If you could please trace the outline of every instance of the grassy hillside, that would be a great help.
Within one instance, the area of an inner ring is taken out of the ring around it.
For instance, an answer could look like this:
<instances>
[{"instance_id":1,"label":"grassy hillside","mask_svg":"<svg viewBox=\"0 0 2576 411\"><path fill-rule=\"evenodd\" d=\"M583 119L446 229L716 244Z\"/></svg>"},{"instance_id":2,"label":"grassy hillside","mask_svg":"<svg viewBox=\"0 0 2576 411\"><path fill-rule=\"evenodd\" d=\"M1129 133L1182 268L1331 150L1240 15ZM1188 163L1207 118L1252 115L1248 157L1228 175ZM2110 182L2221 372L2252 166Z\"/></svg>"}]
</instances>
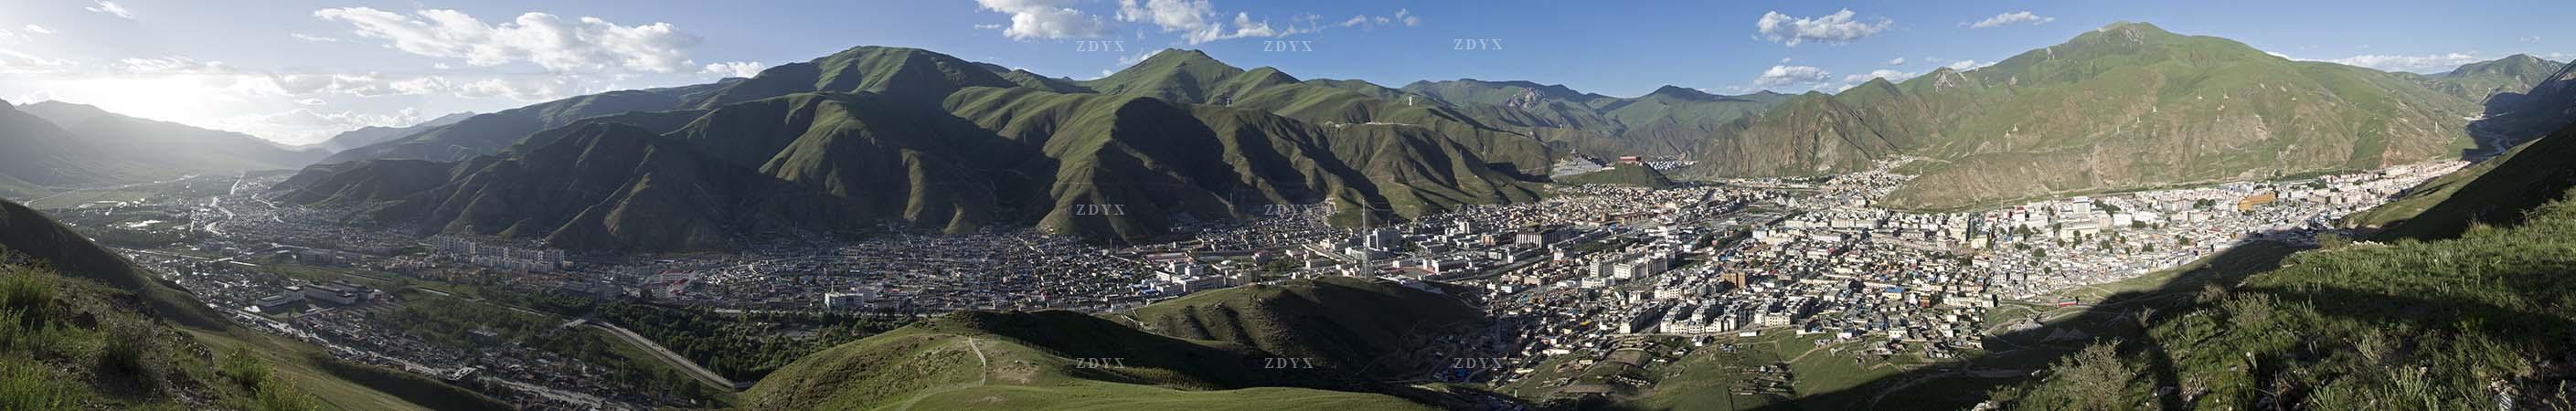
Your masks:
<instances>
[{"instance_id":1,"label":"grassy hillside","mask_svg":"<svg viewBox=\"0 0 2576 411\"><path fill-rule=\"evenodd\" d=\"M741 79L725 79L714 83L657 89L625 90L566 98L498 112L470 116L451 124L426 128L409 135L336 153L318 162L337 163L369 159L424 159L436 161L457 161L477 156L497 153L516 144L537 132L566 126L585 118L639 111L661 111L679 109L707 98L709 94L746 81Z\"/></svg>"},{"instance_id":2,"label":"grassy hillside","mask_svg":"<svg viewBox=\"0 0 2576 411\"><path fill-rule=\"evenodd\" d=\"M1398 378L1441 366L1441 358L1414 351L1445 331L1480 324L1485 318L1482 312L1449 295L1409 288L1389 281L1343 277L1326 277L1313 280L1254 285L1199 293L1137 309L1130 313L1108 317L1132 321L1152 333L1186 339L1224 341L1253 347L1283 357L1314 358L1318 367L1341 368L1364 376Z\"/></svg>"},{"instance_id":3,"label":"grassy hillside","mask_svg":"<svg viewBox=\"0 0 2576 411\"><path fill-rule=\"evenodd\" d=\"M2557 72L2564 64L2524 54L2515 54L2500 59L2466 64L2448 72L2430 76L2424 80L2437 90L2474 102L2484 102L2491 96L2506 93L2522 93L2536 86Z\"/></svg>"},{"instance_id":4,"label":"grassy hillside","mask_svg":"<svg viewBox=\"0 0 2576 411\"><path fill-rule=\"evenodd\" d=\"M1659 189L1672 187L1676 184L1661 172L1647 166L1634 164L1620 164L1604 170L1559 178L1558 182L1570 184L1605 184L1628 185Z\"/></svg>"},{"instance_id":5,"label":"grassy hillside","mask_svg":"<svg viewBox=\"0 0 2576 411\"><path fill-rule=\"evenodd\" d=\"M2336 246L2292 256L2277 270L2255 275L2238 284L2206 287L2184 305L2140 317L2145 326L2139 337L2097 345L2057 362L2040 382L1996 392L1995 400L2016 409L2272 408L2307 409L2469 409L2474 408L2563 409L2576 405L2576 393L2565 389L2576 377L2562 362L2575 353L2567 343L2576 333L2576 283L2567 278L2576 266L2576 203L2566 202L2563 191L2557 201L2535 208L2519 226L2473 228L2456 239ZM2177 387L2176 395L2156 395L2158 387Z\"/></svg>"},{"instance_id":6,"label":"grassy hillside","mask_svg":"<svg viewBox=\"0 0 2576 411\"><path fill-rule=\"evenodd\" d=\"M1864 168L1870 159L1914 154L1945 160L1890 196L1883 205L1902 208L1947 209L2068 194L2247 179L2323 171L2356 170L2447 157L2470 145L2459 130L2477 110L2472 102L2431 89L2415 77L2328 63L2291 61L2225 38L2175 34L2146 23L2115 23L2052 46L2026 52L1987 67L1964 71L1941 69L1898 83L1871 81L1816 102L1813 96L1788 103L1700 150L1701 174L1720 176L1775 176L1824 174Z\"/></svg>"},{"instance_id":7,"label":"grassy hillside","mask_svg":"<svg viewBox=\"0 0 2576 411\"><path fill-rule=\"evenodd\" d=\"M772 373L744 395L747 410L980 409L997 407L1051 409L1430 409L1429 404L1466 404L1460 394L1371 382L1360 375L1394 369L1355 362L1368 354L1406 353L1427 343L1416 333L1431 325L1480 318L1474 310L1452 298L1375 280L1329 279L1213 291L1149 306L1132 314L1094 316L1064 311L955 313L810 355Z\"/></svg>"},{"instance_id":8,"label":"grassy hillside","mask_svg":"<svg viewBox=\"0 0 2576 411\"><path fill-rule=\"evenodd\" d=\"M2344 218L2347 225L2383 229L2376 237L2387 241L2402 238L2434 239L2455 237L2475 226L2513 224L2526 218L2523 211L2557 198L2556 194L2576 185L2576 165L2567 160L2576 157L2576 126L2569 126L2547 136L2512 149L2502 156L2479 163L2457 172L2427 181L2388 203Z\"/></svg>"},{"instance_id":9,"label":"grassy hillside","mask_svg":"<svg viewBox=\"0 0 2576 411\"><path fill-rule=\"evenodd\" d=\"M13 351L0 357L0 401L28 401L0 408L25 409L99 408L114 409L259 409L267 404L295 406L274 409L391 410L480 410L506 407L483 396L411 374L337 360L318 347L238 327L192 297L132 267L123 258L98 247L39 214L13 203L0 202L0 247L10 256L0 274L0 305L16 316L3 349Z\"/></svg>"}]
</instances>

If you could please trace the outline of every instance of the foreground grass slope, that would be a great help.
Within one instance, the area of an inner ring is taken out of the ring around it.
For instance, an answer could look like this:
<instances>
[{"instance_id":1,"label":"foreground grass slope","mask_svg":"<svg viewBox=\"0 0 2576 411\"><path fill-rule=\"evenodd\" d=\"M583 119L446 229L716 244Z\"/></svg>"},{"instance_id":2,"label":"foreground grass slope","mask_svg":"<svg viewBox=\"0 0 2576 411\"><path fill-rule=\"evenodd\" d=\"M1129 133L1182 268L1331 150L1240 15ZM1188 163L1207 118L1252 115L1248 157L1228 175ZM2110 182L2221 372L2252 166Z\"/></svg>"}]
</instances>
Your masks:
<instances>
[{"instance_id":1,"label":"foreground grass slope","mask_svg":"<svg viewBox=\"0 0 2576 411\"><path fill-rule=\"evenodd\" d=\"M1211 291L1145 307L1134 312L1095 316L1066 311L953 313L810 355L770 374L744 395L743 408L765 410L965 409L1241 409L1245 410L1430 409L1436 404L1469 404L1474 393L1382 383L1380 377L1399 369L1405 354L1424 347L1431 329L1479 321L1482 315L1455 298L1380 280L1333 278Z\"/></svg>"},{"instance_id":2,"label":"foreground grass slope","mask_svg":"<svg viewBox=\"0 0 2576 411\"><path fill-rule=\"evenodd\" d=\"M0 246L10 257L0 294L8 294L5 311L19 317L4 356L7 378L32 385L0 388L0 401L32 400L40 403L19 409L262 409L270 404L296 405L282 409L378 410L486 410L507 407L486 397L432 380L392 370L337 360L316 346L237 327L185 293L134 268L123 259L37 213L14 203L0 201Z\"/></svg>"},{"instance_id":3,"label":"foreground grass slope","mask_svg":"<svg viewBox=\"0 0 2576 411\"><path fill-rule=\"evenodd\" d=\"M2576 393L2567 389L2576 377L2567 360L2576 350L2568 344L2576 334L2576 247L2576 204L2561 200L2534 209L2521 226L2472 228L2456 239L2344 245L2293 255L2277 270L2252 276L2238 284L2205 286L2187 305L2138 316L2147 326L2137 338L2104 342L2059 362L2035 384L1998 391L1993 400L2020 409L2142 409L2180 405L2198 409L2486 409L2509 403L2511 409L2565 409L2576 405Z\"/></svg>"}]
</instances>

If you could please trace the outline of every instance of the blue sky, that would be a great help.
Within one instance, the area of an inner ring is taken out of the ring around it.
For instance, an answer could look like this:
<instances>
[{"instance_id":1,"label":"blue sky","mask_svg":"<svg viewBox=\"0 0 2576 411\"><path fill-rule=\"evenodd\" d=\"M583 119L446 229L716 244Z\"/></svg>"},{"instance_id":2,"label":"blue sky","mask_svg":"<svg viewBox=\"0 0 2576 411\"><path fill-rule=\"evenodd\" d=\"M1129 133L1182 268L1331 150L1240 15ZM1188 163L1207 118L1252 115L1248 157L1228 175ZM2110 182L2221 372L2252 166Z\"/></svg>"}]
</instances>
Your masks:
<instances>
[{"instance_id":1,"label":"blue sky","mask_svg":"<svg viewBox=\"0 0 2576 411\"><path fill-rule=\"evenodd\" d=\"M2468 7L2427 1L2171 2L1871 1L1847 2L1577 1L922 0L904 1L374 1L0 0L0 98L19 103L52 99L100 105L110 110L301 143L357 126L406 124L453 111L495 111L555 98L615 89L691 84L813 58L855 45L910 46L1056 76L1091 79L1162 48L1195 48L1241 67L1274 66L1302 78L1356 78L1387 85L1460 78L1529 80L1614 96L1636 96L1667 84L1721 92L1833 90L1876 76L1905 77L1951 63L1967 68L2056 43L2113 21L2146 21L2180 33L2227 37L2297 59L2337 61L2387 70L2438 72L2468 62L2525 52L2564 61L2576 50L2576 34L2549 33L2576 17L2561 1L2487 1ZM1297 51L1264 51L1267 41L1298 41ZM1087 50L1083 41L1111 41L1107 51ZM1456 49L1481 38L1482 49Z\"/></svg>"}]
</instances>

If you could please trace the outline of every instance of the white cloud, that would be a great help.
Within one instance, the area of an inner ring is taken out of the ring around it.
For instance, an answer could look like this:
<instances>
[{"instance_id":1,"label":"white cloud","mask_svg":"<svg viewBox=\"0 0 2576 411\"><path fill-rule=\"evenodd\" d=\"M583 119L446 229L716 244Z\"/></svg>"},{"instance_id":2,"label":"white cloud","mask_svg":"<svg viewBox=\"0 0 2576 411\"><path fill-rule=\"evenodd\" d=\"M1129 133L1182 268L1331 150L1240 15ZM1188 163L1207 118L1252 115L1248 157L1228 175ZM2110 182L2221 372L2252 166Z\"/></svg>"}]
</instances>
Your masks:
<instances>
[{"instance_id":1,"label":"white cloud","mask_svg":"<svg viewBox=\"0 0 2576 411\"><path fill-rule=\"evenodd\" d=\"M223 62L217 61L199 62L191 58L175 56L168 56L157 58L127 58L119 60L121 70L128 73L149 74L182 73L217 73L225 71Z\"/></svg>"},{"instance_id":2,"label":"white cloud","mask_svg":"<svg viewBox=\"0 0 2576 411\"><path fill-rule=\"evenodd\" d=\"M45 27L34 24L28 24L23 27L23 29L28 32L38 34L46 34L48 35L57 33L55 31Z\"/></svg>"},{"instance_id":3,"label":"white cloud","mask_svg":"<svg viewBox=\"0 0 2576 411\"><path fill-rule=\"evenodd\" d=\"M1779 63L1788 63L1792 61L1794 59L1791 57L1785 57L1780 60L1779 59Z\"/></svg>"},{"instance_id":4,"label":"white cloud","mask_svg":"<svg viewBox=\"0 0 2576 411\"><path fill-rule=\"evenodd\" d=\"M1873 23L1853 21L1854 13L1847 8L1832 14L1811 18L1797 18L1774 11L1768 12L1757 21L1757 38L1783 43L1792 47L1809 42L1821 42L1831 44L1840 44L1872 36L1892 27L1893 21L1882 17Z\"/></svg>"},{"instance_id":5,"label":"white cloud","mask_svg":"<svg viewBox=\"0 0 2576 411\"><path fill-rule=\"evenodd\" d=\"M393 48L417 55L463 59L472 66L494 66L523 60L556 72L627 70L667 73L698 68L683 51L702 40L667 23L623 26L594 17L583 17L569 21L546 13L524 13L512 21L493 26L457 10L421 10L413 13L417 18L370 8L319 9L312 14L320 19L352 23L358 36L391 41Z\"/></svg>"},{"instance_id":6,"label":"white cloud","mask_svg":"<svg viewBox=\"0 0 2576 411\"><path fill-rule=\"evenodd\" d=\"M1002 31L1006 37L1016 40L1041 39L1088 38L1105 36L1109 31L1108 24L1100 18L1070 7L1063 6L1070 0L975 0L980 9L1011 14L1011 24Z\"/></svg>"},{"instance_id":7,"label":"white cloud","mask_svg":"<svg viewBox=\"0 0 2576 411\"><path fill-rule=\"evenodd\" d=\"M1981 63L1975 60L1958 60L1943 66L1956 71L1965 71L1992 65L1994 62L1987 62Z\"/></svg>"},{"instance_id":8,"label":"white cloud","mask_svg":"<svg viewBox=\"0 0 2576 411\"><path fill-rule=\"evenodd\" d=\"M297 39L308 41L317 42L332 43L343 42L344 40L338 38L321 36L317 36L300 33L291 33L290 36Z\"/></svg>"},{"instance_id":9,"label":"white cloud","mask_svg":"<svg viewBox=\"0 0 2576 411\"><path fill-rule=\"evenodd\" d=\"M2536 36L2520 37L2517 41L2524 43L2532 43L2540 41L2542 37Z\"/></svg>"},{"instance_id":10,"label":"white cloud","mask_svg":"<svg viewBox=\"0 0 2576 411\"><path fill-rule=\"evenodd\" d=\"M701 73L718 74L722 77L737 77L748 78L754 76L767 67L764 63L738 61L734 62L713 63L706 65Z\"/></svg>"},{"instance_id":11,"label":"white cloud","mask_svg":"<svg viewBox=\"0 0 2576 411\"><path fill-rule=\"evenodd\" d=\"M2022 23L2028 23L2032 25L2041 25L2053 21L2054 17L2040 16L2028 11L2019 11L2021 12L2004 13L1973 23L1961 23L1973 29L1983 29Z\"/></svg>"},{"instance_id":12,"label":"white cloud","mask_svg":"<svg viewBox=\"0 0 2576 411\"><path fill-rule=\"evenodd\" d=\"M1398 24L1405 26L1417 26L1420 22L1420 16L1410 13L1409 9L1400 9L1391 16L1383 16L1357 15L1336 24L1343 27L1358 27L1364 29L1373 29L1377 27Z\"/></svg>"},{"instance_id":13,"label":"white cloud","mask_svg":"<svg viewBox=\"0 0 2576 411\"><path fill-rule=\"evenodd\" d=\"M129 10L118 4L109 0L95 0L95 6L83 8L89 11L114 15L121 18L132 19L133 15Z\"/></svg>"},{"instance_id":14,"label":"white cloud","mask_svg":"<svg viewBox=\"0 0 2576 411\"><path fill-rule=\"evenodd\" d=\"M49 58L3 48L0 48L0 74L37 74L58 72L65 68L77 65L70 60Z\"/></svg>"},{"instance_id":15,"label":"white cloud","mask_svg":"<svg viewBox=\"0 0 2576 411\"><path fill-rule=\"evenodd\" d=\"M1762 73L1755 79L1754 84L1759 87L1778 87L1801 83L1821 82L1830 78L1830 73L1818 67L1806 66L1773 66Z\"/></svg>"},{"instance_id":16,"label":"white cloud","mask_svg":"<svg viewBox=\"0 0 2576 411\"><path fill-rule=\"evenodd\" d=\"M1902 57L1898 57L1890 60L1885 63L1887 65L1904 65L1907 61L1907 59Z\"/></svg>"},{"instance_id":17,"label":"white cloud","mask_svg":"<svg viewBox=\"0 0 2576 411\"><path fill-rule=\"evenodd\" d=\"M2479 57L2471 53L2442 53L2425 55L2362 55L2338 59L2324 60L2330 62L2363 67L2386 71L2403 71L2424 73L2448 71L2464 64L2480 61Z\"/></svg>"},{"instance_id":18,"label":"white cloud","mask_svg":"<svg viewBox=\"0 0 2576 411\"><path fill-rule=\"evenodd\" d=\"M1844 76L1842 80L1847 83L1860 83L1865 82L1873 78L1883 78L1893 82L1900 82L1920 74L1888 69L1878 69L1865 74L1856 74Z\"/></svg>"},{"instance_id":19,"label":"white cloud","mask_svg":"<svg viewBox=\"0 0 2576 411\"><path fill-rule=\"evenodd\" d=\"M994 23L992 24L976 24L971 27L980 30L992 30L1004 28L1003 24Z\"/></svg>"},{"instance_id":20,"label":"white cloud","mask_svg":"<svg viewBox=\"0 0 2576 411\"><path fill-rule=\"evenodd\" d=\"M1146 0L1141 3L1137 0L1120 0L1116 18L1120 21L1152 24L1167 33L1180 32L1184 43L1194 45L1220 40L1250 37L1281 37L1318 31L1320 25L1301 28L1292 24L1283 29L1271 26L1267 20L1255 20L1246 13L1238 12L1232 20L1234 28L1229 30L1211 2L1204 0ZM1291 20L1315 22L1321 17L1310 15ZM1406 14L1400 10L1399 16Z\"/></svg>"}]
</instances>

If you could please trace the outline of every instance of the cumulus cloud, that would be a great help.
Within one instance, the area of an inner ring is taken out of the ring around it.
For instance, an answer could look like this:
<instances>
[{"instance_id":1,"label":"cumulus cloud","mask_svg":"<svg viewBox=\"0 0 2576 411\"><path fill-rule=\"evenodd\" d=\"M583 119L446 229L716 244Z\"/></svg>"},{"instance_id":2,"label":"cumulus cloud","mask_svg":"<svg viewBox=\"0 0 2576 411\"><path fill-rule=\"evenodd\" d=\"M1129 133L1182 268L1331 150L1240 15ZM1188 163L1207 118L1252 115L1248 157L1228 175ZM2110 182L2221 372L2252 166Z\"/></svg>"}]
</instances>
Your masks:
<instances>
[{"instance_id":1,"label":"cumulus cloud","mask_svg":"<svg viewBox=\"0 0 2576 411\"><path fill-rule=\"evenodd\" d=\"M1856 74L1844 76L1842 80L1847 83L1858 83L1865 82L1873 78L1883 78L1893 82L1900 82L1919 75L1918 73L1905 72L1889 69L1879 69L1863 74Z\"/></svg>"},{"instance_id":2,"label":"cumulus cloud","mask_svg":"<svg viewBox=\"0 0 2576 411\"><path fill-rule=\"evenodd\" d=\"M118 4L113 1L107 0L95 0L95 6L87 7L83 9L93 12L108 14L122 18L131 19L133 18L131 11Z\"/></svg>"},{"instance_id":3,"label":"cumulus cloud","mask_svg":"<svg viewBox=\"0 0 2576 411\"><path fill-rule=\"evenodd\" d=\"M717 74L723 77L737 77L748 78L754 76L767 67L764 63L736 61L732 62L714 63L706 65L701 72L709 74Z\"/></svg>"},{"instance_id":4,"label":"cumulus cloud","mask_svg":"<svg viewBox=\"0 0 2576 411\"><path fill-rule=\"evenodd\" d=\"M1902 57L1898 57L1890 60L1884 64L1891 65L1902 65L1906 63L1907 59Z\"/></svg>"},{"instance_id":5,"label":"cumulus cloud","mask_svg":"<svg viewBox=\"0 0 2576 411\"><path fill-rule=\"evenodd\" d=\"M1875 22L1854 21L1854 12L1846 8L1835 13L1812 18L1797 18L1774 11L1768 12L1757 21L1757 37L1768 41L1779 42L1791 47L1810 42L1821 42L1831 44L1840 44L1872 36L1892 27L1893 21L1882 17Z\"/></svg>"},{"instance_id":6,"label":"cumulus cloud","mask_svg":"<svg viewBox=\"0 0 2576 411\"><path fill-rule=\"evenodd\" d=\"M2369 54L2337 59L2325 60L2329 62L2364 67L2384 71L2402 71L2424 73L2448 71L2464 64L2480 61L2479 57L2470 53L2439 53L2424 55L2385 55Z\"/></svg>"},{"instance_id":7,"label":"cumulus cloud","mask_svg":"<svg viewBox=\"0 0 2576 411\"><path fill-rule=\"evenodd\" d=\"M1212 3L1206 0L1146 0L1141 3L1137 0L1120 0L1116 17L1118 21L1152 24L1167 33L1181 33L1183 43L1194 45L1220 40L1250 37L1282 37L1290 35L1316 32L1314 27L1303 28L1290 25L1285 28L1274 27L1266 20L1256 20L1247 13L1238 13L1232 18L1233 29L1228 29L1225 22ZM1314 22L1321 16L1303 16L1295 20Z\"/></svg>"},{"instance_id":8,"label":"cumulus cloud","mask_svg":"<svg viewBox=\"0 0 2576 411\"><path fill-rule=\"evenodd\" d=\"M1419 16L1410 13L1409 9L1400 9L1391 16L1356 15L1336 24L1343 27L1356 27L1364 29L1372 29L1376 27L1400 24L1404 26L1417 26L1420 22Z\"/></svg>"},{"instance_id":9,"label":"cumulus cloud","mask_svg":"<svg viewBox=\"0 0 2576 411\"><path fill-rule=\"evenodd\" d=\"M48 35L57 33L53 30L36 24L28 24L23 27L23 29L28 32L38 34L46 34Z\"/></svg>"},{"instance_id":10,"label":"cumulus cloud","mask_svg":"<svg viewBox=\"0 0 2576 411\"><path fill-rule=\"evenodd\" d=\"M555 72L592 72L623 70L669 73L699 68L684 53L702 40L667 23L624 26L591 16L568 20L546 13L526 13L499 25L487 24L461 11L437 9L416 11L410 16L364 7L317 10L314 17L353 24L356 36L386 40L393 48L422 56L463 59L472 66L494 66L523 60Z\"/></svg>"},{"instance_id":11,"label":"cumulus cloud","mask_svg":"<svg viewBox=\"0 0 2576 411\"><path fill-rule=\"evenodd\" d=\"M1100 37L1109 33L1109 25L1100 18L1067 6L1070 0L975 0L980 9L1008 14L1012 17L1010 24L1002 29L1005 36L1015 40L1044 39L1086 38Z\"/></svg>"},{"instance_id":12,"label":"cumulus cloud","mask_svg":"<svg viewBox=\"0 0 2576 411\"><path fill-rule=\"evenodd\" d=\"M1981 63L1975 60L1959 60L1943 66L1956 71L1965 71L1992 65L1994 62L1987 62Z\"/></svg>"},{"instance_id":13,"label":"cumulus cloud","mask_svg":"<svg viewBox=\"0 0 2576 411\"><path fill-rule=\"evenodd\" d=\"M1831 73L1821 68L1810 66L1795 66L1775 65L1762 73L1754 80L1754 84L1759 87L1779 87L1802 83L1809 83L1825 81L1830 78Z\"/></svg>"},{"instance_id":14,"label":"cumulus cloud","mask_svg":"<svg viewBox=\"0 0 2576 411\"><path fill-rule=\"evenodd\" d=\"M1973 23L1961 23L1973 29L1983 29L2015 24L2027 23L2033 25L2041 25L2053 21L2054 17L2040 16L2028 11L2019 11L2021 12L2004 13Z\"/></svg>"},{"instance_id":15,"label":"cumulus cloud","mask_svg":"<svg viewBox=\"0 0 2576 411\"><path fill-rule=\"evenodd\" d=\"M311 35L300 33L291 33L289 36L301 40L316 42L332 43L343 42L344 40L337 38Z\"/></svg>"}]
</instances>

